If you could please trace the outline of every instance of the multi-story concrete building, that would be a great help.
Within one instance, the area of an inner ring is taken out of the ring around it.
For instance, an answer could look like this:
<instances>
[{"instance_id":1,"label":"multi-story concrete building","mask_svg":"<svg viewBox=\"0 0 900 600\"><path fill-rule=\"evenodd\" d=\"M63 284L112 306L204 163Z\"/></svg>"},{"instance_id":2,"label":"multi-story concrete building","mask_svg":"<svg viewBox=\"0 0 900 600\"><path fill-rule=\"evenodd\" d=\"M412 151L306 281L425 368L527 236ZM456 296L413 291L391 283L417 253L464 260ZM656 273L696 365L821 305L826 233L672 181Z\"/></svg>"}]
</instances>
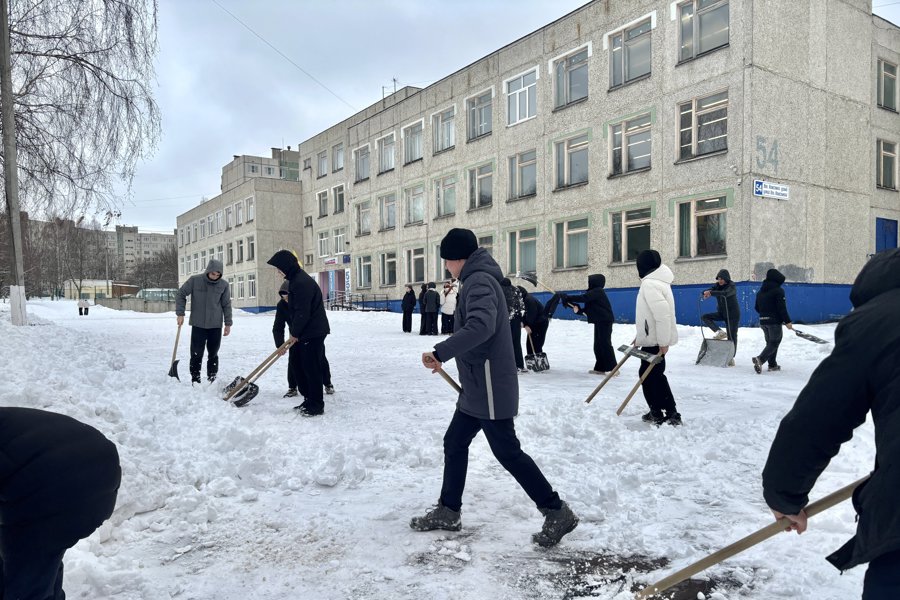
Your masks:
<instances>
[{"instance_id":1,"label":"multi-story concrete building","mask_svg":"<svg viewBox=\"0 0 900 600\"><path fill-rule=\"evenodd\" d=\"M127 277L139 262L149 260L161 253L174 247L176 242L176 236L172 233L150 232L139 232L138 226L116 226L115 231L104 232L106 236L106 246L109 261L114 261L123 267L122 275Z\"/></svg>"},{"instance_id":2,"label":"multi-story concrete building","mask_svg":"<svg viewBox=\"0 0 900 600\"><path fill-rule=\"evenodd\" d=\"M179 283L186 281L190 276L205 272L209 260L216 258L224 263L224 276L230 284L233 307L254 311L275 306L278 299L277 292L281 283L274 269L264 263L278 249L290 249L300 253L302 244L300 233L302 229L298 153L289 149L272 148L272 157L237 156L222 169L221 184L222 193L178 216L176 234L178 249Z\"/></svg>"},{"instance_id":3,"label":"multi-story concrete building","mask_svg":"<svg viewBox=\"0 0 900 600\"><path fill-rule=\"evenodd\" d=\"M872 252L897 245L900 198L897 189L898 100L897 67L900 62L900 28L872 14L868 0L767 1L753 0L596 0L421 90L408 87L300 144L304 261L326 293L346 287L401 297L403 286L446 278L438 253L439 240L452 227L472 228L508 274L535 270L542 283L559 290L583 289L588 273L604 272L608 288L633 288L638 282L633 259L644 248L657 248L692 302L680 303L680 319L692 320L698 284L710 285L719 269L727 268L746 293L773 265L798 284L792 297L809 318L820 318L847 309L846 290L830 294L827 288L849 284ZM625 319L632 308L623 299L617 312Z\"/></svg>"}]
</instances>

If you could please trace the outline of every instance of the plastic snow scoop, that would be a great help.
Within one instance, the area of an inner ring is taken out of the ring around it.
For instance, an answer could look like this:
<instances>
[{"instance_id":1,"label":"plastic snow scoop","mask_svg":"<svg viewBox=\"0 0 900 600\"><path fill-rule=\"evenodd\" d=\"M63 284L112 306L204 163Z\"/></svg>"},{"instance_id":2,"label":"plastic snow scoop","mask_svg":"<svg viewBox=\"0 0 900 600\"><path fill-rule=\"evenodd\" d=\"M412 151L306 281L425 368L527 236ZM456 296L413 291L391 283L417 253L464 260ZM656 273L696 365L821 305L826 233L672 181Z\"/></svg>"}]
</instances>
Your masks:
<instances>
[{"instance_id":1,"label":"plastic snow scoop","mask_svg":"<svg viewBox=\"0 0 900 600\"><path fill-rule=\"evenodd\" d=\"M633 355L631 350L635 348L634 346L622 345L617 349L625 354L623 357L617 364L606 376L601 382L587 398L584 403L590 403L592 400L609 381L613 377L615 376L626 360Z\"/></svg>"},{"instance_id":2,"label":"plastic snow scoop","mask_svg":"<svg viewBox=\"0 0 900 600\"><path fill-rule=\"evenodd\" d=\"M534 353L526 354L524 361L527 368L535 372L540 372L549 369L549 362L545 353L541 352L539 353ZM530 331L528 334L529 344L533 350L534 346Z\"/></svg>"},{"instance_id":3,"label":"plastic snow scoop","mask_svg":"<svg viewBox=\"0 0 900 600\"><path fill-rule=\"evenodd\" d=\"M794 333L798 336L809 341L814 342L820 344L825 344L829 343L828 341L805 332L800 331L796 329L793 329Z\"/></svg>"},{"instance_id":4,"label":"plastic snow scoop","mask_svg":"<svg viewBox=\"0 0 900 600\"><path fill-rule=\"evenodd\" d=\"M258 394L259 390L254 382L273 364L280 358L282 350L288 350L293 343L292 340L288 340L271 354L245 378L239 376L223 390L226 393L222 400L231 401L237 406L244 406Z\"/></svg>"},{"instance_id":5,"label":"plastic snow scoop","mask_svg":"<svg viewBox=\"0 0 900 600\"><path fill-rule=\"evenodd\" d=\"M728 338L721 340L713 338L707 338L705 335L705 327L701 324L701 334L703 338L695 365L719 367L727 367L733 359L735 355L735 348L734 341ZM726 304L726 323L727 321L727 306ZM698 312L702 312L699 308L698 302ZM701 295L700 299L701 303L703 299ZM727 333L727 326L725 330Z\"/></svg>"},{"instance_id":6,"label":"plastic snow scoop","mask_svg":"<svg viewBox=\"0 0 900 600\"><path fill-rule=\"evenodd\" d=\"M182 325L183 324L179 324L177 330L176 338L173 350L172 360L170 368L168 374L169 377L175 377L179 382L180 380L177 370L177 365L179 361L176 358L178 345L180 337L180 333Z\"/></svg>"},{"instance_id":7,"label":"plastic snow scoop","mask_svg":"<svg viewBox=\"0 0 900 600\"><path fill-rule=\"evenodd\" d=\"M654 355L634 347L630 350L630 354L639 358L643 361L650 363L648 368L644 372L632 389L628 395L617 409L616 415L620 416L624 409L635 394L637 390L648 376L654 367L662 361L664 355L660 354Z\"/></svg>"},{"instance_id":8,"label":"plastic snow scoop","mask_svg":"<svg viewBox=\"0 0 900 600\"><path fill-rule=\"evenodd\" d=\"M648 586L636 594L636 598L646 598L658 595L675 585L688 578L777 534L790 528L792 522L785 517L766 526L730 545L678 571L654 584ZM803 509L808 518L818 514L850 498L857 487L868 479L867 476L836 491L808 505Z\"/></svg>"},{"instance_id":9,"label":"plastic snow scoop","mask_svg":"<svg viewBox=\"0 0 900 600\"><path fill-rule=\"evenodd\" d=\"M515 276L526 281L536 287L539 286L552 293L556 294L555 290L552 289L537 280L536 272L517 272Z\"/></svg>"}]
</instances>

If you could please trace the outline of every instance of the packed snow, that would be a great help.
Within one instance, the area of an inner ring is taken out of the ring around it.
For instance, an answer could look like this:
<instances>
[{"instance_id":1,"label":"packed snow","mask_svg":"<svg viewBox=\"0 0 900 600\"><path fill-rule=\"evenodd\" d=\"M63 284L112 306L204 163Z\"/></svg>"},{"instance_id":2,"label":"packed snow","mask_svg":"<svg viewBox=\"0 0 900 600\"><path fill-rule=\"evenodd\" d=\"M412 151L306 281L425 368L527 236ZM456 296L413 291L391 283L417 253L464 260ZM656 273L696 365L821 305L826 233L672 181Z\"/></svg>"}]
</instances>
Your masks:
<instances>
[{"instance_id":1,"label":"packed snow","mask_svg":"<svg viewBox=\"0 0 900 600\"><path fill-rule=\"evenodd\" d=\"M402 333L399 313L328 312L332 333L325 341L337 394L326 397L325 416L306 420L292 413L297 399L284 399L286 360L279 361L259 380L260 394L243 409L222 401L221 386L250 371L275 349L271 331L274 314L236 313L231 335L223 340L219 383L193 389L189 383L187 326L178 349L180 382L167 376L176 332L175 315L120 312L95 306L82 318L74 301L29 301L29 327L12 327L7 304L0 304L0 348L5 374L0 383L0 405L38 408L67 414L97 428L118 445L124 476L115 513L96 533L66 552L65 588L70 598L162 599L432 599L633 598L630 589L653 582L772 522L762 498L760 476L777 425L815 368L833 347L804 341L787 331L778 355L783 372L755 374L750 360L764 345L760 329L741 329L736 368L694 366L702 335L698 327L679 326L680 341L667 356L667 371L685 426L651 426L640 421L647 407L639 391L619 418L614 412L637 379L638 360L632 358L589 405L583 401L601 380L587 371L593 366L591 327L582 321L552 321L545 347L552 369L520 376L520 414L515 423L522 444L582 521L557 547L546 551L530 544L530 534L540 529L542 517L515 482L495 461L481 435L473 442L460 533L411 531L407 522L437 502L442 472L442 436L454 410L455 394L442 378L421 366L420 355L440 339ZM840 600L860 596L864 566L841 574L823 559L855 532L853 506L846 502L812 519L805 535L781 534L701 574L722 584L704 597L719 600L801 598ZM826 470L810 497L817 499L869 473L874 461L873 428L867 421ZM629 568L613 574L590 570L596 558L641 557L671 561L664 567ZM613 346L631 342L634 325L615 325ZM803 326L803 330L833 341L834 324ZM454 363L446 369L458 381Z\"/></svg>"}]
</instances>

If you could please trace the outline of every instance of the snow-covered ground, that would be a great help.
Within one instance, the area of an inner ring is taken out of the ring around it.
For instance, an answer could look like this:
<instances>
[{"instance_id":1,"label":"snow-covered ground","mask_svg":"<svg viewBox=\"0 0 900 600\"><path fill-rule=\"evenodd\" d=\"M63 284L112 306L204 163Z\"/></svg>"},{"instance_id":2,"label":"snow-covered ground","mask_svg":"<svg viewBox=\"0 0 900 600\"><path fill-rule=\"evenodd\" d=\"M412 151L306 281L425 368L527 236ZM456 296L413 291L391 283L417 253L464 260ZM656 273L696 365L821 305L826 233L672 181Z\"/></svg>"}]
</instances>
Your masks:
<instances>
[{"instance_id":1,"label":"snow-covered ground","mask_svg":"<svg viewBox=\"0 0 900 600\"><path fill-rule=\"evenodd\" d=\"M550 372L520 376L521 405L516 427L523 444L582 522L556 549L542 550L530 545L530 534L539 530L543 519L513 479L496 463L481 435L473 444L460 534L410 531L407 521L436 502L442 474L442 437L454 409L455 395L446 382L420 365L420 356L436 339L401 333L400 315L333 311L327 347L337 394L326 398L326 415L313 419L295 418L292 399L284 399L286 361L279 362L259 380L260 395L242 410L223 402L218 388L192 389L188 381L188 336L183 335L179 351L181 382L167 376L176 329L174 314L143 314L92 307L89 317L78 317L74 301L33 301L28 304L30 327L11 327L7 304L0 304L1 405L34 407L68 414L99 429L118 445L124 473L116 513L99 531L66 554L66 588L70 598L167 599L408 599L628 598L631 585L653 582L771 522L761 496L760 475L777 424L831 345L817 345L786 333L779 355L784 371L755 375L750 360L764 345L760 329L741 329L736 368L720 369L693 365L702 338L698 327L679 327L680 343L668 354L668 373L685 426L652 428L639 420L647 405L639 391L620 418L614 411L636 380L637 360L631 360L590 405L583 401L600 379L587 373L593 364L590 327L584 322L553 321L547 338ZM725 583L706 599L845 599L860 595L864 567L841 575L823 559L854 533L853 507L847 502L811 520L810 531L802 536L780 535L704 573ZM220 383L245 375L273 350L272 315L238 313L220 352ZM816 499L868 473L874 460L873 429L867 422L829 467L810 497ZM635 570L620 578L604 576L598 556L617 565L637 556L672 561L667 567ZM631 342L634 326L615 325L613 345ZM825 339L833 339L834 324L802 328Z\"/></svg>"}]
</instances>

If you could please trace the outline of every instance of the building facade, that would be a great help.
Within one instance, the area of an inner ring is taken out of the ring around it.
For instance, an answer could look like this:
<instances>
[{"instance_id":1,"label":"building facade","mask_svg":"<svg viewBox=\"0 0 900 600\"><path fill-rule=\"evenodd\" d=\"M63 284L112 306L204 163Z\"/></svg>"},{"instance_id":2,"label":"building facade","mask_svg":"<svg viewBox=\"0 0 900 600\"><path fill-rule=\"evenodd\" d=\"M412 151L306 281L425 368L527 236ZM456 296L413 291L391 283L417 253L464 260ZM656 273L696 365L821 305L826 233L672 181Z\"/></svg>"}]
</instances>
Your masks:
<instances>
[{"instance_id":1,"label":"building facade","mask_svg":"<svg viewBox=\"0 0 900 600\"><path fill-rule=\"evenodd\" d=\"M115 231L103 232L106 236L106 248L109 260L121 266L121 273L127 278L133 271L137 263L153 259L157 255L167 250L171 250L176 245L176 237L173 233L150 232L140 232L137 226L116 226Z\"/></svg>"},{"instance_id":2,"label":"building facade","mask_svg":"<svg viewBox=\"0 0 900 600\"><path fill-rule=\"evenodd\" d=\"M872 252L897 245L900 198L897 185L898 106L897 67L900 62L900 28L872 14L868 0L820 0L808 3L783 0L596 0L421 90L409 87L299 144L304 261L327 294L349 280L349 289L402 296L403 286L448 278L439 257L438 242L451 227L471 228L508 274L534 270L544 285L559 290L583 289L588 273L604 272L608 288L634 288L638 282L633 258L646 247L658 249L682 286L710 285L722 267L748 288L773 266L804 287L849 284Z\"/></svg>"}]
</instances>

